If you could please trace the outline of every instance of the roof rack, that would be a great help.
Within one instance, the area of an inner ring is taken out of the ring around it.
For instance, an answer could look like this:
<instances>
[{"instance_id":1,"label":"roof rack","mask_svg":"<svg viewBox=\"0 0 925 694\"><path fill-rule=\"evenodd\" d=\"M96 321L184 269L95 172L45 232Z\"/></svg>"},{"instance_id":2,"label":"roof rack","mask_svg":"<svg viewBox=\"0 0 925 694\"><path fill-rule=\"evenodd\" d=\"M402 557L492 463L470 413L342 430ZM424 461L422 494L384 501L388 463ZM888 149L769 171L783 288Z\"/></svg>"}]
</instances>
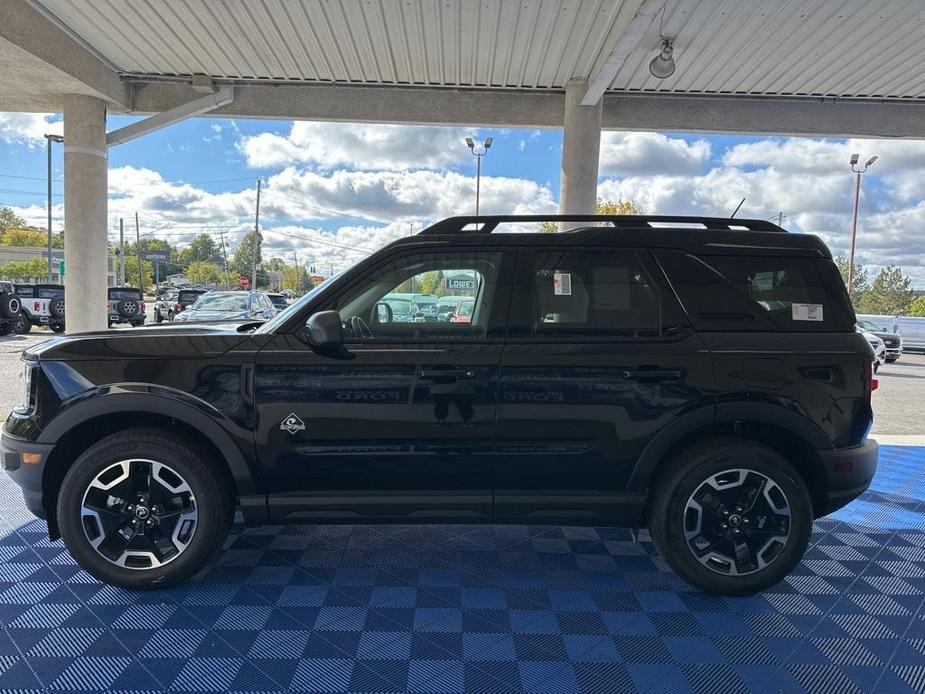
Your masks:
<instances>
[{"instance_id":1,"label":"roof rack","mask_svg":"<svg viewBox=\"0 0 925 694\"><path fill-rule=\"evenodd\" d=\"M609 222L613 227L626 229L657 228L674 224L681 225L701 225L708 230L735 231L743 230L787 233L785 229L767 220L667 215L591 215L568 214L564 215L503 215L457 216L446 218L422 230L420 234L434 235L439 234L473 233L490 234L503 222L594 222Z\"/></svg>"}]
</instances>

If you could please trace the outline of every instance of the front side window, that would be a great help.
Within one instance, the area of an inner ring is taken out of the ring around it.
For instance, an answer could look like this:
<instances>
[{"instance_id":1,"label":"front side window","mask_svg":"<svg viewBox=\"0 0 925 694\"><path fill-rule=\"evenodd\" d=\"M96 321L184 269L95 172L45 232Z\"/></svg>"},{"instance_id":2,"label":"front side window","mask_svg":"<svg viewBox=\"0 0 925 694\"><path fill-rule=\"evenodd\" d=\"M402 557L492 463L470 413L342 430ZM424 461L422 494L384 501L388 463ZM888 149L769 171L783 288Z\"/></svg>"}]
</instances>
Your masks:
<instances>
[{"instance_id":1,"label":"front side window","mask_svg":"<svg viewBox=\"0 0 925 694\"><path fill-rule=\"evenodd\" d=\"M636 339L659 336L661 320L659 296L636 253L620 251L596 251L559 250L533 253L531 270L532 288L531 332L535 335L558 336L574 335Z\"/></svg>"},{"instance_id":2,"label":"front side window","mask_svg":"<svg viewBox=\"0 0 925 694\"><path fill-rule=\"evenodd\" d=\"M496 294L501 253L458 251L407 255L380 266L336 300L334 307L340 314L345 326L345 338L350 341L476 339L485 336L491 309ZM462 299L470 300L472 308L468 322L454 321L455 312L441 311L440 307L454 301L457 306Z\"/></svg>"}]
</instances>

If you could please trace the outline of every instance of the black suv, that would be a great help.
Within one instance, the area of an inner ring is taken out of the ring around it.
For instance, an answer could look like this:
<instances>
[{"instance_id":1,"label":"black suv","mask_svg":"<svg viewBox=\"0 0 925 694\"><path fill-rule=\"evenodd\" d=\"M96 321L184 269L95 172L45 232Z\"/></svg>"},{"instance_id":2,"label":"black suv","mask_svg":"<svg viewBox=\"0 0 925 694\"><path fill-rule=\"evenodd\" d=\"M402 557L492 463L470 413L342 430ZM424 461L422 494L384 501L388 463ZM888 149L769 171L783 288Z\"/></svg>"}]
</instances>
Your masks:
<instances>
[{"instance_id":1,"label":"black suv","mask_svg":"<svg viewBox=\"0 0 925 694\"><path fill-rule=\"evenodd\" d=\"M102 581L133 588L165 585L190 576L223 544L237 502L247 523L420 522L593 524L647 527L661 555L683 579L708 591L738 595L770 587L792 571L807 547L812 521L848 503L869 487L879 448L867 435L871 425L872 349L860 333L843 282L826 246L814 235L790 234L770 222L706 217L572 216L450 218L396 242L310 292L287 311L260 325L174 325L54 338L24 352L23 402L9 416L2 435L3 466L22 487L29 509L47 519L51 539L61 536L79 564ZM474 302L467 322L394 321L384 297L424 286ZM579 228L554 234L500 232L499 224L549 221L582 223ZM440 282L439 277L471 277L464 285Z\"/></svg>"}]
</instances>

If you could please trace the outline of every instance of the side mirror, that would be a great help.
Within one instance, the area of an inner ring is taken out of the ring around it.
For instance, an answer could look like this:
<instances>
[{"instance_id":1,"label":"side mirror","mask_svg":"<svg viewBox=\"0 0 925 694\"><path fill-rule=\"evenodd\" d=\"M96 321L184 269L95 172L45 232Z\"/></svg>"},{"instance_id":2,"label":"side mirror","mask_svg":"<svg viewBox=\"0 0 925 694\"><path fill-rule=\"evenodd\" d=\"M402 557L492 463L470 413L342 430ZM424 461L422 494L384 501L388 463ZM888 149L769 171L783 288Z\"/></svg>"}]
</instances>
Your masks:
<instances>
[{"instance_id":1,"label":"side mirror","mask_svg":"<svg viewBox=\"0 0 925 694\"><path fill-rule=\"evenodd\" d=\"M306 322L305 331L307 342L318 351L329 353L343 352L343 330L341 318L338 312L333 310L328 310L312 314Z\"/></svg>"},{"instance_id":2,"label":"side mirror","mask_svg":"<svg viewBox=\"0 0 925 694\"><path fill-rule=\"evenodd\" d=\"M381 302L376 304L374 311L375 321L380 324L387 324L392 322L393 316L393 312L391 306L385 302Z\"/></svg>"}]
</instances>

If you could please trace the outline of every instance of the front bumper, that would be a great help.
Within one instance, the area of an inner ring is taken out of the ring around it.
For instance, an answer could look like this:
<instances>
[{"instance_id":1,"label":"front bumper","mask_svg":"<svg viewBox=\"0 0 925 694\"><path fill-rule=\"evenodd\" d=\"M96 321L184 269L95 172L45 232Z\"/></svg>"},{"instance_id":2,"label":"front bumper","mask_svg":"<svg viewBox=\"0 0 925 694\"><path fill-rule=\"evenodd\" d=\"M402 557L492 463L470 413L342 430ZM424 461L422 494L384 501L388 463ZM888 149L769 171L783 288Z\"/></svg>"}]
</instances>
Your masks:
<instances>
[{"instance_id":1,"label":"front bumper","mask_svg":"<svg viewBox=\"0 0 925 694\"><path fill-rule=\"evenodd\" d=\"M874 439L868 439L863 444L847 448L819 451L819 455L823 465L826 479L825 494L825 502L822 509L816 509L816 517L827 515L844 506L864 492L870 485L876 471L879 451L879 445Z\"/></svg>"},{"instance_id":2,"label":"front bumper","mask_svg":"<svg viewBox=\"0 0 925 694\"><path fill-rule=\"evenodd\" d=\"M11 437L4 433L0 438L0 467L21 487L25 503L30 512L40 518L45 518L42 490L42 479L46 461L53 448L52 444L39 444L21 439ZM22 463L22 453L31 453L40 455L39 463Z\"/></svg>"}]
</instances>

